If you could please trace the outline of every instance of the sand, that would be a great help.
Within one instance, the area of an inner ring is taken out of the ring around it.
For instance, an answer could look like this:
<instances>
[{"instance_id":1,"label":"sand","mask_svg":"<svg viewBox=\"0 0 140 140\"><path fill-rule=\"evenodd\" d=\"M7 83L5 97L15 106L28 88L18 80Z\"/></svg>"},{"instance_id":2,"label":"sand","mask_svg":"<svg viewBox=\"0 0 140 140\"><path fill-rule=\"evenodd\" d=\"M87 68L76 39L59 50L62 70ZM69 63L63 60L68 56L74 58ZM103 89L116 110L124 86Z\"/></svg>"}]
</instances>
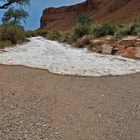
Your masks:
<instances>
[{"instance_id":1,"label":"sand","mask_svg":"<svg viewBox=\"0 0 140 140\"><path fill-rule=\"evenodd\" d=\"M140 140L140 73L123 76L86 77L64 76L52 74L45 70L34 69L21 66L0 66L0 140L40 140Z\"/></svg>"}]
</instances>

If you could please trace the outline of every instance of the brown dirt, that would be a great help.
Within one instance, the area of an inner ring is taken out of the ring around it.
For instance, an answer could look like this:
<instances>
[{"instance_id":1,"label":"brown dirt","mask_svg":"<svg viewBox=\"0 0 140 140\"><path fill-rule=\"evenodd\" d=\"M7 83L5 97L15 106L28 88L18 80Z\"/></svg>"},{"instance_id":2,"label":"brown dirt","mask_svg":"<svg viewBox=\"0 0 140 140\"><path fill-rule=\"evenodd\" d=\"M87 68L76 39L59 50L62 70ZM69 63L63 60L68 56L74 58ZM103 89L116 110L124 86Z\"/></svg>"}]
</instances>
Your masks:
<instances>
[{"instance_id":1,"label":"brown dirt","mask_svg":"<svg viewBox=\"0 0 140 140\"><path fill-rule=\"evenodd\" d=\"M89 77L62 76L49 73L45 70L34 69L21 66L0 66L0 140L49 140L140 140L140 78L140 74L136 74L124 76Z\"/></svg>"}]
</instances>

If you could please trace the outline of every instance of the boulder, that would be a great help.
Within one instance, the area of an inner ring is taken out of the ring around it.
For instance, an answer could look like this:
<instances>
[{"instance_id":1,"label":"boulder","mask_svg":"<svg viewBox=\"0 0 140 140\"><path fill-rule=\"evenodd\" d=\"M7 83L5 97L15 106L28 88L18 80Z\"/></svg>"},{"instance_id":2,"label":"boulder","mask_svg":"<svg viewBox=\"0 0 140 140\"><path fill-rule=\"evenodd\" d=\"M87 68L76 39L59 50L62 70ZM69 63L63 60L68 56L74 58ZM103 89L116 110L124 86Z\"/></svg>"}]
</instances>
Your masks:
<instances>
[{"instance_id":1,"label":"boulder","mask_svg":"<svg viewBox=\"0 0 140 140\"><path fill-rule=\"evenodd\" d=\"M91 45L86 46L87 48L87 50L98 53L102 53L102 47L100 46L94 46L94 47Z\"/></svg>"},{"instance_id":2,"label":"boulder","mask_svg":"<svg viewBox=\"0 0 140 140\"><path fill-rule=\"evenodd\" d=\"M105 44L104 44L100 47L102 47L102 53L105 54L112 54L113 48L113 46Z\"/></svg>"}]
</instances>

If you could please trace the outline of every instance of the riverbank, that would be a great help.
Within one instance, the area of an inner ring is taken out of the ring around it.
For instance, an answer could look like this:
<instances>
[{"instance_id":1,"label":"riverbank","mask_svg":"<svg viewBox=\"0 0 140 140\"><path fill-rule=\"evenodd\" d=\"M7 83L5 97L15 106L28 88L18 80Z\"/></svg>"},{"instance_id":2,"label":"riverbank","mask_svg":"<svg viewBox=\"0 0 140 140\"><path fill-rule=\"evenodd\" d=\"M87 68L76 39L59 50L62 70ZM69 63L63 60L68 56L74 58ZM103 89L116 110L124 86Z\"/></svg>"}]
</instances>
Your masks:
<instances>
[{"instance_id":1,"label":"riverbank","mask_svg":"<svg viewBox=\"0 0 140 140\"><path fill-rule=\"evenodd\" d=\"M106 140L129 139L138 140L140 136L140 93L140 89L139 85L140 81L140 74L134 74L123 76L90 77L61 76L49 73L45 70L34 69L21 66L1 66L0 67L0 136L3 140L10 139L27 139L31 140L34 139L41 140L39 139L71 140L84 140L86 139L90 140L95 139Z\"/></svg>"}]
</instances>

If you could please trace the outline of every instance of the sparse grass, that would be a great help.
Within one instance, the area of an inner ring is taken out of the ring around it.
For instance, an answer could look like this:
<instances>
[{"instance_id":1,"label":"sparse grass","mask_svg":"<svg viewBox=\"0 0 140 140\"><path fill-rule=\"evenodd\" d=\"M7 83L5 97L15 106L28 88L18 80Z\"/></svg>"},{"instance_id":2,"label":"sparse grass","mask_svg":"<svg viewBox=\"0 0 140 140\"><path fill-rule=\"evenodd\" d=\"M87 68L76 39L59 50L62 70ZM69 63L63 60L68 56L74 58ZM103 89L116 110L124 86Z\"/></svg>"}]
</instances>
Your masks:
<instances>
[{"instance_id":1,"label":"sparse grass","mask_svg":"<svg viewBox=\"0 0 140 140\"><path fill-rule=\"evenodd\" d=\"M9 25L0 25L0 48L3 48L11 46L16 44L19 43L23 42L25 39L25 35L24 30L23 28L19 26Z\"/></svg>"},{"instance_id":2,"label":"sparse grass","mask_svg":"<svg viewBox=\"0 0 140 140\"><path fill-rule=\"evenodd\" d=\"M3 49L7 47L11 47L12 45L10 41L0 41L0 49Z\"/></svg>"}]
</instances>

